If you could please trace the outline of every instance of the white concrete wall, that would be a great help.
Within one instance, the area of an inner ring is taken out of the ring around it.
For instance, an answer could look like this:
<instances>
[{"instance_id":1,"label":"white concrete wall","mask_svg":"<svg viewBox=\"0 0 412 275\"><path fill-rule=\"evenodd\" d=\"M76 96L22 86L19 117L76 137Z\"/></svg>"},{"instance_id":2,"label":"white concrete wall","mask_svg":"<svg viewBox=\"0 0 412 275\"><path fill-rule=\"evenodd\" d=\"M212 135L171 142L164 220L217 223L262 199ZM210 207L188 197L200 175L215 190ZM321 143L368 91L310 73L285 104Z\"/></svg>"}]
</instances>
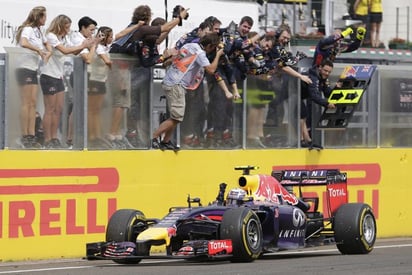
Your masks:
<instances>
[{"instance_id":1,"label":"white concrete wall","mask_svg":"<svg viewBox=\"0 0 412 275\"><path fill-rule=\"evenodd\" d=\"M139 0L135 1L91 0L71 0L67 1L55 0L0 0L0 52L4 52L3 47L8 47L12 46L13 34L19 25L26 19L29 12L34 6L46 6L48 19L47 18L46 27L50 23L53 18L60 14L65 14L72 19L72 29L77 30L77 22L81 17L86 15L96 20L100 26L106 25L112 27L115 33L126 27L130 20L134 9L139 5L146 4L151 7L153 14L153 18L158 17L165 17L165 11L164 0L149 1ZM180 36L196 27L207 17L212 15L218 17L226 27L232 20L238 24L242 16L248 15L252 17L256 23L253 30L258 30L258 4L253 2L214 0L168 0L168 20L171 20L172 12L173 8L178 4L190 9L188 20L184 22L182 27L176 27L169 36L170 43L175 42Z\"/></svg>"},{"instance_id":2,"label":"white concrete wall","mask_svg":"<svg viewBox=\"0 0 412 275\"><path fill-rule=\"evenodd\" d=\"M382 39L386 46L388 41L396 36L396 8L399 8L399 32L398 36L401 38L406 39L408 38L407 25L407 8L409 5L409 40L412 41L412 0L382 0L383 10L383 21L381 31L382 35Z\"/></svg>"}]
</instances>

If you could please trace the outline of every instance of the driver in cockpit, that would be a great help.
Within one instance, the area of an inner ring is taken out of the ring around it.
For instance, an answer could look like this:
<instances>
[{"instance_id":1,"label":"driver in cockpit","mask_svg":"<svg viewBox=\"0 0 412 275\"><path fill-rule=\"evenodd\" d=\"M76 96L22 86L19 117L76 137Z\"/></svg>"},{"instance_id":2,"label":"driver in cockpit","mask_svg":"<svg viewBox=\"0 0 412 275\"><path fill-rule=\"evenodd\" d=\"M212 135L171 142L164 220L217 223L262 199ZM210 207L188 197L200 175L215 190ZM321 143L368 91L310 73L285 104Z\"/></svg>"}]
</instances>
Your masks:
<instances>
[{"instance_id":1,"label":"driver in cockpit","mask_svg":"<svg viewBox=\"0 0 412 275\"><path fill-rule=\"evenodd\" d=\"M229 191L226 198L226 205L240 205L244 203L245 199L247 194L245 193L247 192L242 189L238 188L234 188Z\"/></svg>"}]
</instances>

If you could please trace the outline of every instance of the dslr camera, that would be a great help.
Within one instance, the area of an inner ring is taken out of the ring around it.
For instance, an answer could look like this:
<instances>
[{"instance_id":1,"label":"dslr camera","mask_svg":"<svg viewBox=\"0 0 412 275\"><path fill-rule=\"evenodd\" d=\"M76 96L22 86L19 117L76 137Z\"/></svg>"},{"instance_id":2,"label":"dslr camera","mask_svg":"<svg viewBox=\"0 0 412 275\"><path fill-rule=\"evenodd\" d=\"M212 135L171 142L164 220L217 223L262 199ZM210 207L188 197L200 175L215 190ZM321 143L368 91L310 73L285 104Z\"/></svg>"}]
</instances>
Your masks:
<instances>
[{"instance_id":1,"label":"dslr camera","mask_svg":"<svg viewBox=\"0 0 412 275\"><path fill-rule=\"evenodd\" d=\"M184 10L184 7L180 5L176 5L173 10L172 17L175 18L180 18L180 22L179 22L178 26L182 26L182 20L184 20L182 19L187 20L189 16L188 12L185 18L182 18L180 16L180 12Z\"/></svg>"}]
</instances>

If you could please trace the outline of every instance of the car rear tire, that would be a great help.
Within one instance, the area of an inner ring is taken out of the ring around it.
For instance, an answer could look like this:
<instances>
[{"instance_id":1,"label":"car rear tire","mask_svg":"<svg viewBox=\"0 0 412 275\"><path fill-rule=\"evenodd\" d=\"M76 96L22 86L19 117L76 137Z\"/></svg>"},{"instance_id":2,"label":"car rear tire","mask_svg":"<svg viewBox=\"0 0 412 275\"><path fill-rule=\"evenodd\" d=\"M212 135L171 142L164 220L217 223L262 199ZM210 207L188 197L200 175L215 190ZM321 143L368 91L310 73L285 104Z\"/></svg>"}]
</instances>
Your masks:
<instances>
[{"instance_id":1,"label":"car rear tire","mask_svg":"<svg viewBox=\"0 0 412 275\"><path fill-rule=\"evenodd\" d=\"M220 239L232 239L233 255L232 262L250 262L258 258L262 251L262 241L263 235L260 221L255 212L248 208L244 207L238 207L240 208L235 208L225 211L220 227Z\"/></svg>"},{"instance_id":2,"label":"car rear tire","mask_svg":"<svg viewBox=\"0 0 412 275\"><path fill-rule=\"evenodd\" d=\"M343 254L366 254L372 251L373 249L376 238L376 221L372 210L369 205L360 203L349 203L341 206L337 211L334 218L333 226L335 239L338 250Z\"/></svg>"},{"instance_id":3,"label":"car rear tire","mask_svg":"<svg viewBox=\"0 0 412 275\"><path fill-rule=\"evenodd\" d=\"M106 233L106 242L113 241L119 242L128 241L135 243L137 236L140 232L135 230L135 226L140 223L145 223L145 216L141 211L132 209L120 209L115 212L111 217L108 223ZM124 264L135 264L139 263L142 259L115 259L114 262Z\"/></svg>"}]
</instances>

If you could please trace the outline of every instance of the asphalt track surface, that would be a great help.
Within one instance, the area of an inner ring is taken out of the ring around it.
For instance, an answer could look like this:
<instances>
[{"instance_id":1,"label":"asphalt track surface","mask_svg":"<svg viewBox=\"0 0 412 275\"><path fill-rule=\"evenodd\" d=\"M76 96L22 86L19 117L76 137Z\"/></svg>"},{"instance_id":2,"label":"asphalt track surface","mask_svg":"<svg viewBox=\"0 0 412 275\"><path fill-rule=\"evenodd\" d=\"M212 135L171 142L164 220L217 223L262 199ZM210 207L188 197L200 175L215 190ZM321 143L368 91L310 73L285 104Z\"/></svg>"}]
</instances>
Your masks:
<instances>
[{"instance_id":1,"label":"asphalt track surface","mask_svg":"<svg viewBox=\"0 0 412 275\"><path fill-rule=\"evenodd\" d=\"M268 274L303 274L307 275L338 274L374 275L379 274L412 274L412 238L400 238L396 239L386 239L376 240L375 249L368 255L341 255L333 244L315 248L308 248L300 250L279 252L265 255L251 263L232 263L228 261L200 262L191 262L183 260L164 260L146 259L136 265L119 265L109 261L89 261L81 259L70 259L41 261L0 263L0 274L17 274L26 275L30 274L43 275L85 275L96 274L100 275L147 274L199 275L224 274L255 275Z\"/></svg>"}]
</instances>

